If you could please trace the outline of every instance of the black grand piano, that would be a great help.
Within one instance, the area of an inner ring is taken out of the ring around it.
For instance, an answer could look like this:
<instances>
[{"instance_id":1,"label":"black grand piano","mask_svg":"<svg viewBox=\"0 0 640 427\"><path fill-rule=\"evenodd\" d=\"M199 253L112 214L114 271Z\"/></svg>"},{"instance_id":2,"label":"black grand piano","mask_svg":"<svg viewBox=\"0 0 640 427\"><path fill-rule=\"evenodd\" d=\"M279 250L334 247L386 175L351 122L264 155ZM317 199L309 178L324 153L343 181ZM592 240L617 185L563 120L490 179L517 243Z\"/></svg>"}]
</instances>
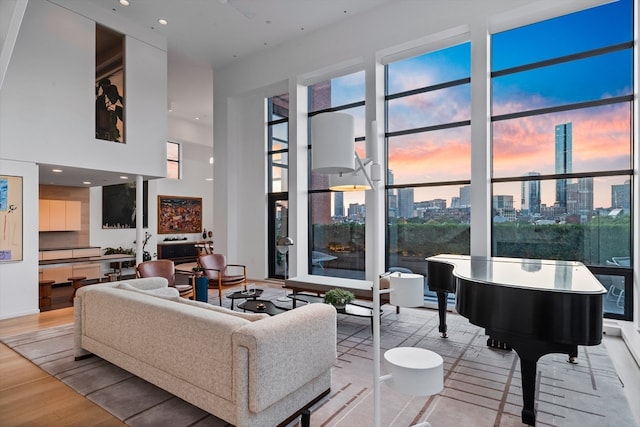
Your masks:
<instances>
[{"instance_id":1,"label":"black grand piano","mask_svg":"<svg viewBox=\"0 0 640 427\"><path fill-rule=\"evenodd\" d=\"M456 293L456 310L473 324L484 327L490 341L499 342L501 348L514 349L520 357L523 393L522 422L529 425L535 425L535 382L537 361L542 356L551 353L568 353L571 362L576 357L578 345L590 346L599 344L602 338L603 298L607 291L581 262L524 259L493 257L477 257L444 254L427 258L428 283L430 290L437 292L440 317L440 331L446 338L446 293Z\"/></svg>"}]
</instances>

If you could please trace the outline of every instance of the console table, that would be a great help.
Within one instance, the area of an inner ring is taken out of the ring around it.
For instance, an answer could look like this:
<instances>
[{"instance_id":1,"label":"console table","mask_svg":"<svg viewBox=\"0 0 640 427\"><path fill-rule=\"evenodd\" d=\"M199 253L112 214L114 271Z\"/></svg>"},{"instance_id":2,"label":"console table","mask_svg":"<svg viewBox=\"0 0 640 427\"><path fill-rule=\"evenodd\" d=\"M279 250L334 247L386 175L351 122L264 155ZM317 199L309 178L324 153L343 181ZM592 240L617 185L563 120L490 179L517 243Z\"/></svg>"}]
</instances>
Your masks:
<instances>
[{"instance_id":1,"label":"console table","mask_svg":"<svg viewBox=\"0 0 640 427\"><path fill-rule=\"evenodd\" d=\"M195 262L197 258L196 242L192 241L174 241L170 242L169 241L157 244L157 251L158 259L169 259L177 263Z\"/></svg>"}]
</instances>

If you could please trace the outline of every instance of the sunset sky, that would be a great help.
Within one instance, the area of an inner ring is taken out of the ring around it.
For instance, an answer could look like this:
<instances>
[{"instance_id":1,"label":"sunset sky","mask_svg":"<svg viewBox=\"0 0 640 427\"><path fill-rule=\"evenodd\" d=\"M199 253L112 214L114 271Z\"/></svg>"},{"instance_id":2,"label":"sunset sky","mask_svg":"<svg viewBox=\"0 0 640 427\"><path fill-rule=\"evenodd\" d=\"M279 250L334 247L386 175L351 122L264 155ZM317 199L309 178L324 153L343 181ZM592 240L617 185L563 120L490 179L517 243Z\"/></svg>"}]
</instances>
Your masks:
<instances>
[{"instance_id":1,"label":"sunset sky","mask_svg":"<svg viewBox=\"0 0 640 427\"><path fill-rule=\"evenodd\" d=\"M572 148L573 173L631 169L631 103L608 105L492 122L493 177L519 177L531 171L547 174L555 173L554 143L555 125L572 122ZM631 48L593 57L502 76L492 79L492 110L494 116L633 94L633 56ZM621 1L497 34L492 37L492 72L525 64L626 42L632 41L632 0ZM470 130L468 126L453 129L389 138L389 167L393 172L395 185L470 179ZM392 132L411 128L470 120L470 84L459 86L398 99L388 102L388 131ZM467 43L440 51L389 64L388 89L391 94L470 76L471 46ZM332 80L332 104L337 105L364 99L364 72ZM594 179L594 207L610 207L611 184L622 184L628 177ZM450 205L452 196L458 196L458 187L446 189L415 190L415 202L444 197ZM495 186L493 194L513 194L516 209L520 208L520 183ZM549 181L542 184L542 203L553 205L555 198L555 182ZM356 118L356 136L364 136L364 109L350 111ZM354 197L364 200L363 195Z\"/></svg>"}]
</instances>

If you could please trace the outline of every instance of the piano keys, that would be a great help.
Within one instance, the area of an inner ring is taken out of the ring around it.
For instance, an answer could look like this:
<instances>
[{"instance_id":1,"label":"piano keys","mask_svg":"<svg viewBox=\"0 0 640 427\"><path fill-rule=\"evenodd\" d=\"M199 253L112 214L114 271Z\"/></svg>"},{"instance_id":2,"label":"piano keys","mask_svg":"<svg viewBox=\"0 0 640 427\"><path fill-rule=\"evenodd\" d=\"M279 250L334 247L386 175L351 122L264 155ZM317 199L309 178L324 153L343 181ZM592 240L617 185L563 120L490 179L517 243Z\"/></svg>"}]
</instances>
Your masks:
<instances>
[{"instance_id":1,"label":"piano keys","mask_svg":"<svg viewBox=\"0 0 640 427\"><path fill-rule=\"evenodd\" d=\"M429 289L439 292L440 332L446 337L446 292L456 292L456 311L474 324L484 328L489 338L515 350L520 357L523 393L522 421L526 424L535 425L535 382L537 361L542 356L551 353L566 353L572 359L577 356L577 345L591 346L600 344L602 337L603 301L606 290L582 263L571 261L538 260L494 257L473 257L461 255L440 255L427 258ZM444 307L440 306L442 292Z\"/></svg>"}]
</instances>

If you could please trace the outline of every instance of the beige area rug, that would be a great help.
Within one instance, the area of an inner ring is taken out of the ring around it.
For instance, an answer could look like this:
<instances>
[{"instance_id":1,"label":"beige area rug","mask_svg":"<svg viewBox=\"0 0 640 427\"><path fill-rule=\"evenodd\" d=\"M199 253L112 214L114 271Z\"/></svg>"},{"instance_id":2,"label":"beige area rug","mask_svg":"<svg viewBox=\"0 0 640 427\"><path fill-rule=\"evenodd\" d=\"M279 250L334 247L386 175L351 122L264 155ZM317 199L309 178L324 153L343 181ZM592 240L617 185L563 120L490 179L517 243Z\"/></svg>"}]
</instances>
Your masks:
<instances>
[{"instance_id":1,"label":"beige area rug","mask_svg":"<svg viewBox=\"0 0 640 427\"><path fill-rule=\"evenodd\" d=\"M398 315L393 307L385 306L381 324L383 350L398 346L422 347L439 353L444 359L445 389L432 397L414 397L398 394L385 385L381 386L381 404L382 426L404 427L427 420L434 426L520 426L521 396L519 362L516 353L487 348L484 331L468 323L464 317L448 315L449 339L441 339L437 331L438 320L437 311L424 309L402 309ZM0 339L6 344L54 376L131 426L228 426L225 422L97 357L75 362L73 358L73 324ZM580 347L578 364L568 364L564 355L547 355L538 362L536 406L538 426L635 426L621 383L605 348L602 344L594 347ZM333 369L331 394L312 409L311 425L354 427L373 425L372 364L372 339L369 319L338 314L338 359ZM263 298L274 300L283 294L282 290L266 289ZM214 297L209 302L218 304Z\"/></svg>"}]
</instances>

